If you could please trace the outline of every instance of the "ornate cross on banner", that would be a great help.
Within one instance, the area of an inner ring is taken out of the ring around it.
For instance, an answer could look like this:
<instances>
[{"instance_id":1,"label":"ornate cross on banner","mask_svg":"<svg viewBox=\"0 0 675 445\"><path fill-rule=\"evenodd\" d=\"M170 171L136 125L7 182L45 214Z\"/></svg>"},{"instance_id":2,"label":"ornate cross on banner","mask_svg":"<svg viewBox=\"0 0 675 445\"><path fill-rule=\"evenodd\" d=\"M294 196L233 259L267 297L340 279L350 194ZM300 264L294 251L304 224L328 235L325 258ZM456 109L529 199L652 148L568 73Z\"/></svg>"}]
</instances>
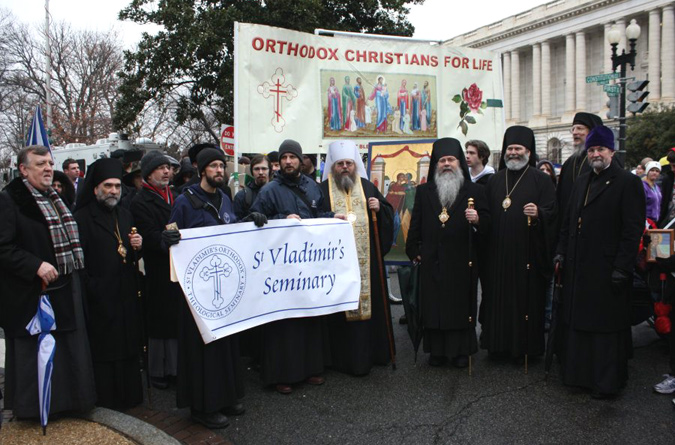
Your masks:
<instances>
[{"instance_id":1,"label":"ornate cross on banner","mask_svg":"<svg viewBox=\"0 0 675 445\"><path fill-rule=\"evenodd\" d=\"M290 84L285 84L285 77L281 68L277 68L271 79L271 83L267 81L258 86L257 90L265 99L274 96L275 100L274 105L274 114L271 123L276 132L282 132L286 122L282 115L282 103L281 99L284 98L288 101L291 101L298 96L298 91Z\"/></svg>"},{"instance_id":2,"label":"ornate cross on banner","mask_svg":"<svg viewBox=\"0 0 675 445\"><path fill-rule=\"evenodd\" d=\"M213 278L214 282L214 298L212 302L215 308L220 308L224 302L221 290L221 277L229 277L232 271L232 269L229 264L225 264L221 258L217 255L214 255L210 261L210 266L204 266L200 272L200 276L205 282Z\"/></svg>"}]
</instances>

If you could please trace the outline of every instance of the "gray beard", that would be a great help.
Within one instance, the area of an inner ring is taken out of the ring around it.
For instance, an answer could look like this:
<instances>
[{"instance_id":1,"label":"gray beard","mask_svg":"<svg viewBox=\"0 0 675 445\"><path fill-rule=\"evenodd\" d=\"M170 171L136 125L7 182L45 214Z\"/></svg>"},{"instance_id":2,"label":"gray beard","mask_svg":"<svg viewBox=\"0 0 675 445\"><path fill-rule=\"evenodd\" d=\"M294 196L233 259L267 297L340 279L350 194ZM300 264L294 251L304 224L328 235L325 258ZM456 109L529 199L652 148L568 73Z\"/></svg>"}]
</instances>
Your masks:
<instances>
[{"instance_id":1,"label":"gray beard","mask_svg":"<svg viewBox=\"0 0 675 445\"><path fill-rule=\"evenodd\" d=\"M526 166L529 162L529 154L524 154L522 160L513 159L507 160L505 161L506 167L510 170L516 171L520 170Z\"/></svg>"},{"instance_id":2,"label":"gray beard","mask_svg":"<svg viewBox=\"0 0 675 445\"><path fill-rule=\"evenodd\" d=\"M438 196L442 206L448 208L452 206L464 182L464 177L461 171L440 172L438 169L434 175L434 179L437 189Z\"/></svg>"},{"instance_id":3,"label":"gray beard","mask_svg":"<svg viewBox=\"0 0 675 445\"><path fill-rule=\"evenodd\" d=\"M599 172L603 170L608 167L611 162L611 158L608 163L603 160L593 161L589 159L588 161L591 168L595 170L597 172Z\"/></svg>"},{"instance_id":4,"label":"gray beard","mask_svg":"<svg viewBox=\"0 0 675 445\"><path fill-rule=\"evenodd\" d=\"M354 186L356 179L356 175L342 175L338 173L333 173L333 178L338 189L339 190L344 193L350 193Z\"/></svg>"},{"instance_id":5,"label":"gray beard","mask_svg":"<svg viewBox=\"0 0 675 445\"><path fill-rule=\"evenodd\" d=\"M96 196L98 202L100 202L110 209L114 208L119 202L120 201L120 197L118 197L111 195L105 193L101 191L101 192L97 193Z\"/></svg>"}]
</instances>

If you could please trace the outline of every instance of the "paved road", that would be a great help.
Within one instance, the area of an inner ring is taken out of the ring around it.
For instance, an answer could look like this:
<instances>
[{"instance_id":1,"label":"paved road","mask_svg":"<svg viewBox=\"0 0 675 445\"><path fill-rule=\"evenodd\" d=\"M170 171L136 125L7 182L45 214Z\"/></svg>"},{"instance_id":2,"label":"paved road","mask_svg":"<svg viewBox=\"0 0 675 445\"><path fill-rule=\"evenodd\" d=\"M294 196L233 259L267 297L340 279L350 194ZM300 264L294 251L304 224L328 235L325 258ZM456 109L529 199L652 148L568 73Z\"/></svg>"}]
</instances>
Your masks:
<instances>
[{"instance_id":1,"label":"paved road","mask_svg":"<svg viewBox=\"0 0 675 445\"><path fill-rule=\"evenodd\" d=\"M375 368L368 377L355 378L332 371L326 372L327 383L320 387L303 385L286 397L261 386L258 374L255 370L247 370L246 415L231 419L231 427L217 432L236 445L295 444L436 444L463 443L490 444L532 443L637 444L675 444L675 411L670 404L671 397L654 394L651 388L668 369L666 345L645 325L634 328L635 356L630 365L630 380L622 395L613 401L592 401L587 393L561 386L555 364L548 382L544 380L543 363L533 364L526 376L522 367L506 363L495 363L482 351L475 356L473 377L466 370L430 367L423 353L414 364L412 348L404 327L396 323L394 328L398 352L398 368L395 372L389 367ZM189 417L189 410L175 410L175 394L173 390L161 391L153 390L153 408L181 417ZM396 306L393 311L396 321L402 313L402 306Z\"/></svg>"},{"instance_id":2,"label":"paved road","mask_svg":"<svg viewBox=\"0 0 675 445\"><path fill-rule=\"evenodd\" d=\"M247 370L246 415L231 419L231 426L219 433L236 445L257 444L441 444L458 443L503 444L508 443L675 444L675 412L671 405L671 397L654 394L651 388L668 370L666 346L645 324L634 329L635 357L631 362L628 386L620 397L611 401L593 401L586 392L565 387L559 382L556 364L546 382L542 362L532 365L528 374L524 374L523 367L490 361L483 350L475 356L473 377L466 371L449 367L433 368L428 365L426 355L420 354L417 365L405 327L396 323L394 328L398 352L398 368L378 367L369 376L357 378L330 371L325 374L327 381L322 387L303 385L286 397L260 385L258 372ZM172 411L173 391L155 392L155 407ZM402 313L402 306L396 306L393 311L396 321ZM173 410L186 417L189 410Z\"/></svg>"}]
</instances>

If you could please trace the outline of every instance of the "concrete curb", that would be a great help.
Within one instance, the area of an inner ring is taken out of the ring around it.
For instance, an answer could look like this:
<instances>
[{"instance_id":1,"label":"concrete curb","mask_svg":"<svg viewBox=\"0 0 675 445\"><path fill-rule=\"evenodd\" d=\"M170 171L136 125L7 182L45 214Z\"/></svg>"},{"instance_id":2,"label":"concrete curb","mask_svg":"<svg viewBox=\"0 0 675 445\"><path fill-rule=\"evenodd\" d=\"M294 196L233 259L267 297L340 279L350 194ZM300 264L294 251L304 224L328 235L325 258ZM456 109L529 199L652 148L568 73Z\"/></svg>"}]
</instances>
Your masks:
<instances>
[{"instance_id":1,"label":"concrete curb","mask_svg":"<svg viewBox=\"0 0 675 445\"><path fill-rule=\"evenodd\" d=\"M101 424L127 436L142 445L180 445L180 442L163 431L153 426L134 417L124 414L120 412L104 408L96 408L81 416L81 418Z\"/></svg>"}]
</instances>

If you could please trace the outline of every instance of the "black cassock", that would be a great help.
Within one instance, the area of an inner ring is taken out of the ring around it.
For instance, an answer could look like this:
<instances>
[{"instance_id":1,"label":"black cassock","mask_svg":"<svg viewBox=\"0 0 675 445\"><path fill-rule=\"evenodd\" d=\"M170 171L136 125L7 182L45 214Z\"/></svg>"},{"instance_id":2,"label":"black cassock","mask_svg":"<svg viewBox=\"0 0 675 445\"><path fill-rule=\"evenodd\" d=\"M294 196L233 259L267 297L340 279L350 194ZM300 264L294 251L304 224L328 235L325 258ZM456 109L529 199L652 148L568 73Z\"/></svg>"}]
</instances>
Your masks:
<instances>
[{"instance_id":1,"label":"black cassock","mask_svg":"<svg viewBox=\"0 0 675 445\"><path fill-rule=\"evenodd\" d=\"M422 307L424 330L424 351L432 355L453 358L459 355L470 355L478 351L475 333L477 304L478 258L478 234L486 233L489 228L490 220L484 187L466 180L449 211L449 219L443 228L439 219L442 209L435 183L418 185L406 247L407 256L412 259L421 256ZM474 199L474 207L479 215L479 226L468 224L464 214L470 197Z\"/></svg>"},{"instance_id":2,"label":"black cassock","mask_svg":"<svg viewBox=\"0 0 675 445\"><path fill-rule=\"evenodd\" d=\"M117 206L111 210L94 200L75 213L85 258L85 301L87 326L94 369L98 406L122 410L142 403L143 397L140 370L140 356L141 338L137 286L136 265L128 236L133 225L132 215L127 209ZM118 253L117 226L124 246L127 250L126 264Z\"/></svg>"},{"instance_id":3,"label":"black cassock","mask_svg":"<svg viewBox=\"0 0 675 445\"><path fill-rule=\"evenodd\" d=\"M377 259L372 214L368 209L370 237L371 316L370 320L356 321L347 321L344 311L328 315L329 332L332 358L332 366L339 371L355 375L364 375L369 373L373 365L386 365L391 359L385 314L385 299L387 306L387 311L390 315L386 277L381 276L379 266L383 258ZM380 203L380 210L377 214L378 230L381 250L383 257L390 250L393 238L393 222L394 214L391 206L372 183L360 177L362 186L366 199L373 197L378 199ZM330 195L328 181L324 181L320 186L324 197L324 211L332 211L330 204ZM383 293L382 282L385 288Z\"/></svg>"},{"instance_id":4,"label":"black cassock","mask_svg":"<svg viewBox=\"0 0 675 445\"><path fill-rule=\"evenodd\" d=\"M544 351L544 313L546 292L552 273L552 255L556 224L556 195L550 176L530 166L516 172L503 168L492 177L486 188L491 220L491 227L488 245L487 274L483 287L480 321L482 326L481 347L491 353L504 354L515 358L525 355L541 355ZM532 220L530 227L522 209L529 202L538 206L538 218ZM507 210L502 207L507 194L506 186L507 174L511 203Z\"/></svg>"},{"instance_id":5,"label":"black cassock","mask_svg":"<svg viewBox=\"0 0 675 445\"><path fill-rule=\"evenodd\" d=\"M614 394L624 385L627 378L627 361L632 355L630 286L617 291L612 288L611 277L613 269L620 269L631 278L645 221L645 198L639 178L613 164L599 174L587 173L579 178L572 190L570 202L562 226L557 252L565 256L563 290L558 326L562 328L562 377L565 384L585 387L604 394Z\"/></svg>"}]
</instances>

